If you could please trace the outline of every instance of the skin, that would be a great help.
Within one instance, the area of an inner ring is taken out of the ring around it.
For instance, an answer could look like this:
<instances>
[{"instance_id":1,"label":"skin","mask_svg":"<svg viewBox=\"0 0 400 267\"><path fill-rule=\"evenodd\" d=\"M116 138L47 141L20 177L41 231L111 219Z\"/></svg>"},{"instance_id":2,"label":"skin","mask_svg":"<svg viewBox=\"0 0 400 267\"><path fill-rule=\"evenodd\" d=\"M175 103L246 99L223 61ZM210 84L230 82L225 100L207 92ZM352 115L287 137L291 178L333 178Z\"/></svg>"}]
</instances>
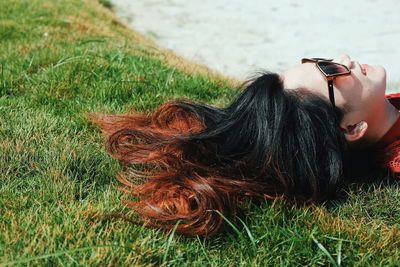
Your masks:
<instances>
[{"instance_id":1,"label":"skin","mask_svg":"<svg viewBox=\"0 0 400 267\"><path fill-rule=\"evenodd\" d=\"M386 84L386 70L381 66L361 65L356 61L352 61L348 55L340 55L333 61L347 66L351 71L351 75L338 77L334 81L334 90L336 106L344 111L345 115L341 123L341 127L348 142L353 143L372 144L377 142L393 125L399 117L399 111L385 98ZM293 90L304 89L316 94L321 95L329 101L329 97L327 81L324 75L320 72L315 63L305 63L290 68L282 73L281 76L286 90Z\"/></svg>"}]
</instances>

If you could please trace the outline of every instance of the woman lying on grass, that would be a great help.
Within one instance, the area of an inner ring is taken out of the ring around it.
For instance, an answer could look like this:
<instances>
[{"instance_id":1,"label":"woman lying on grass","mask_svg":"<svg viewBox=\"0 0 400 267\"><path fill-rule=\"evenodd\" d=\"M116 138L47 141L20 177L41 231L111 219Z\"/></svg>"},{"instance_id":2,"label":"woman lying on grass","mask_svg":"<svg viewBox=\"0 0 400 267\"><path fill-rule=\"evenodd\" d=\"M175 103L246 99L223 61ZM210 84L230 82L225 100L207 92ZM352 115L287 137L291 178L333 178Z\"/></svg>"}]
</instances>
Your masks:
<instances>
[{"instance_id":1,"label":"woman lying on grass","mask_svg":"<svg viewBox=\"0 0 400 267\"><path fill-rule=\"evenodd\" d=\"M137 197L139 201L131 201L126 204L137 211L149 226L170 229L181 219L176 232L187 235L207 235L215 233L224 222L221 214L227 217L234 215L244 198L253 197L284 200L299 203L320 202L331 198L345 182L345 172L347 164L352 161L351 153L359 149L374 150L377 158L394 172L400 172L397 162L400 132L399 110L393 105L400 104L396 98L385 98L386 80L385 70L379 66L360 65L345 54L333 60L319 59L303 59L302 64L289 69L282 74L266 73L246 83L243 92L225 109L185 100L180 100L163 105L151 115L135 113L124 115L94 115L93 120L100 126L106 137L106 148L112 156L124 163L127 167L122 179L126 192Z\"/></svg>"}]
</instances>

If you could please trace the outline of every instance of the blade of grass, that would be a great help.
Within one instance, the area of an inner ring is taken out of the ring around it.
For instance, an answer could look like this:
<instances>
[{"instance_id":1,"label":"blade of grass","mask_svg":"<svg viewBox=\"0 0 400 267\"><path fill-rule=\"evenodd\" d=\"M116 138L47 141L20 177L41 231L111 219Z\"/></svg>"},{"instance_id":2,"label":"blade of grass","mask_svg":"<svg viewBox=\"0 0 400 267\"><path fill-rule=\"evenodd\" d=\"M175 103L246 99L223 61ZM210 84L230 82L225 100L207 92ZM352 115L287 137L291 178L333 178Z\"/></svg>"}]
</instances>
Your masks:
<instances>
[{"instance_id":1,"label":"blade of grass","mask_svg":"<svg viewBox=\"0 0 400 267\"><path fill-rule=\"evenodd\" d=\"M235 225L229 220L220 212L217 210L213 210L213 212L215 212L221 216L232 228L239 236L243 236L243 235Z\"/></svg>"},{"instance_id":2,"label":"blade of grass","mask_svg":"<svg viewBox=\"0 0 400 267\"><path fill-rule=\"evenodd\" d=\"M342 240L339 240L338 246L337 249L337 262L340 267L341 265L341 258L342 244Z\"/></svg>"},{"instance_id":3,"label":"blade of grass","mask_svg":"<svg viewBox=\"0 0 400 267\"><path fill-rule=\"evenodd\" d=\"M252 234L250 230L243 220L238 217L237 217L240 222L241 222L244 227L247 234L251 242L253 250L254 250L254 254L257 250L257 243Z\"/></svg>"},{"instance_id":4,"label":"blade of grass","mask_svg":"<svg viewBox=\"0 0 400 267\"><path fill-rule=\"evenodd\" d=\"M163 258L163 262L165 262L167 258L170 246L174 237L176 230L179 225L181 221L182 220L178 220L171 232L168 238L166 246L166 251L164 253Z\"/></svg>"},{"instance_id":5,"label":"blade of grass","mask_svg":"<svg viewBox=\"0 0 400 267\"><path fill-rule=\"evenodd\" d=\"M196 236L197 239L203 252L205 256L208 261L209 263L210 261L210 260L206 252L204 245L201 241L199 237L200 236Z\"/></svg>"},{"instance_id":6,"label":"blade of grass","mask_svg":"<svg viewBox=\"0 0 400 267\"><path fill-rule=\"evenodd\" d=\"M328 258L333 265L333 266L338 267L340 267L340 265L334 260L332 256L324 246L312 235L314 234L311 234L310 238L311 237L313 241L318 247Z\"/></svg>"},{"instance_id":7,"label":"blade of grass","mask_svg":"<svg viewBox=\"0 0 400 267\"><path fill-rule=\"evenodd\" d=\"M51 66L51 68L49 68L49 70L54 69L63 65L74 61L81 58L84 58L84 56L76 56L72 57L69 57L60 59L55 65Z\"/></svg>"}]
</instances>

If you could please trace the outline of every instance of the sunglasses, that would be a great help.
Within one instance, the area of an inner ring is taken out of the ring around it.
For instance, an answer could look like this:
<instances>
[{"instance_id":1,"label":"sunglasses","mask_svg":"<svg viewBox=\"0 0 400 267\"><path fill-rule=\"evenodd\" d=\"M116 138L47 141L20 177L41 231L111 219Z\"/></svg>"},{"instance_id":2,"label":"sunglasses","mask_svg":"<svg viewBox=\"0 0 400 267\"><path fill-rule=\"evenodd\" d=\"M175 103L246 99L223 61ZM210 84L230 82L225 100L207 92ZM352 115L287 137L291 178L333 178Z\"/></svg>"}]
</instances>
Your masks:
<instances>
[{"instance_id":1,"label":"sunglasses","mask_svg":"<svg viewBox=\"0 0 400 267\"><path fill-rule=\"evenodd\" d=\"M351 74L351 73L350 69L346 66L342 64L334 62L333 63L333 59L315 58L303 58L301 61L302 64L307 63L315 63L318 68L323 75L324 75L327 80L329 93L329 97L330 101L335 108L335 100L333 86L333 81L336 77L341 76L346 76Z\"/></svg>"}]
</instances>

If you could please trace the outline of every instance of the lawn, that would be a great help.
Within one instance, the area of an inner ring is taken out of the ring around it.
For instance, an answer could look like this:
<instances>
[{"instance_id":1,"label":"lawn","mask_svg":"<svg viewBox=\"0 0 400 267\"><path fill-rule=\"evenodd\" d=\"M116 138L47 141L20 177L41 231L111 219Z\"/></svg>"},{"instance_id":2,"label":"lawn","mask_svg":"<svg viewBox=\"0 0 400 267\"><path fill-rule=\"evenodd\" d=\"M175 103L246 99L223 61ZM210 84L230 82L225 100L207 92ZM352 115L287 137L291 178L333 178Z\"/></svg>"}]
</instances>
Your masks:
<instances>
[{"instance_id":1,"label":"lawn","mask_svg":"<svg viewBox=\"0 0 400 267\"><path fill-rule=\"evenodd\" d=\"M322 205L295 207L279 202L244 203L242 215L227 222L220 234L207 238L189 238L132 224L106 214L123 214L134 219L136 215L121 204L130 198L118 191L117 173L121 170L120 164L105 153L100 132L89 120L87 114L93 112L122 113L133 109L148 112L166 101L176 98L189 98L215 105L226 105L235 94L236 82L210 71L206 68L187 61L161 48L120 22L108 7L108 1L82 0L0 0L0 265L100 265L247 266L320 266L398 266L400 257L400 187L398 182L391 183L355 184L346 189L336 201Z\"/></svg>"}]
</instances>

